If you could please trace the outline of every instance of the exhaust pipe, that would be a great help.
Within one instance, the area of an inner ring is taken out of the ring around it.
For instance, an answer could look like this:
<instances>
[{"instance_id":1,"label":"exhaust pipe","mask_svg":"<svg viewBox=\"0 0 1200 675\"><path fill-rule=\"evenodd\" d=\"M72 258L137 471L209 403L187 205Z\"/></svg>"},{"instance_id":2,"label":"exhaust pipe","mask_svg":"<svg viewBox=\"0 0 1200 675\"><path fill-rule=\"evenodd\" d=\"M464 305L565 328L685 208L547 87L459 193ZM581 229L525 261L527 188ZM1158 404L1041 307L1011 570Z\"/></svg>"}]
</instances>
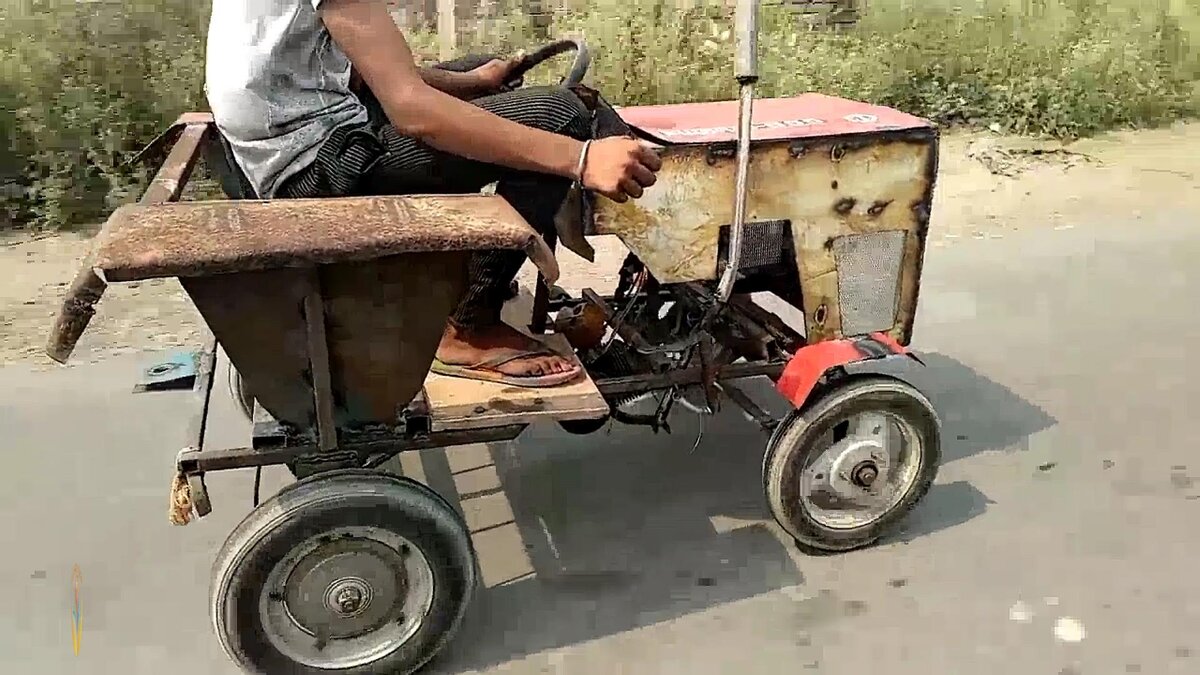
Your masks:
<instances>
[{"instance_id":1,"label":"exhaust pipe","mask_svg":"<svg viewBox=\"0 0 1200 675\"><path fill-rule=\"evenodd\" d=\"M748 176L754 93L754 87L758 80L757 48L759 0L738 0L735 12L735 77L739 85L739 109L737 139L735 198L733 218L730 228L728 260L717 287L717 307L722 306L728 301L739 271L747 207L748 189Z\"/></svg>"}]
</instances>

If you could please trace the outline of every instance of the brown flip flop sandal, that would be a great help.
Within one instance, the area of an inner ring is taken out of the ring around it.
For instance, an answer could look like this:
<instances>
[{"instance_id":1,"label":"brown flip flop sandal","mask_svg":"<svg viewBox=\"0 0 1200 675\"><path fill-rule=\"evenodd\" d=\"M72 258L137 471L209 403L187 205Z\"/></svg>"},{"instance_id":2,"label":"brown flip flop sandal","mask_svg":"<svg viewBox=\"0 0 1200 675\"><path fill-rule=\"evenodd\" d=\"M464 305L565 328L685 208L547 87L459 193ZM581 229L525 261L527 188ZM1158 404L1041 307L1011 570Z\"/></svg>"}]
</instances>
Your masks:
<instances>
[{"instance_id":1,"label":"brown flip flop sandal","mask_svg":"<svg viewBox=\"0 0 1200 675\"><path fill-rule=\"evenodd\" d=\"M541 388L557 386L574 380L582 374L582 368L577 362L571 370L554 374L521 376L506 374L496 369L502 366L518 360L545 356L563 356L547 348L526 350L508 349L472 365L457 365L445 363L439 359L435 358L430 368L431 372L444 376L490 382L495 382L518 387Z\"/></svg>"}]
</instances>

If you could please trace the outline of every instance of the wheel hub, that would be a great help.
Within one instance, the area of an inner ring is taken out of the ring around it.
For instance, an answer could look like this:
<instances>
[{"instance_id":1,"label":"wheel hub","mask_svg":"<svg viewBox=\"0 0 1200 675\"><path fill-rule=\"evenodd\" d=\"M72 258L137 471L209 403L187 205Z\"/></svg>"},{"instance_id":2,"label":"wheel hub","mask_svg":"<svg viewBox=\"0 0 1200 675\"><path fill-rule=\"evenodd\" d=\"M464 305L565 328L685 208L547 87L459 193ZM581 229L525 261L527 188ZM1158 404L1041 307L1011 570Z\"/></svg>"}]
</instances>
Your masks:
<instances>
[{"instance_id":1,"label":"wheel hub","mask_svg":"<svg viewBox=\"0 0 1200 675\"><path fill-rule=\"evenodd\" d=\"M325 543L299 561L287 580L284 595L287 611L300 629L309 634L323 638L345 639L369 633L401 617L404 598L407 590L407 576L401 554L377 541L344 539Z\"/></svg>"},{"instance_id":2,"label":"wheel hub","mask_svg":"<svg viewBox=\"0 0 1200 675\"><path fill-rule=\"evenodd\" d=\"M373 663L403 647L421 628L433 604L435 579L429 561L421 550L397 533L369 526L350 526L331 530L300 543L272 567L259 598L259 614L267 640L290 660L320 670L350 669Z\"/></svg>"},{"instance_id":3,"label":"wheel hub","mask_svg":"<svg viewBox=\"0 0 1200 675\"><path fill-rule=\"evenodd\" d=\"M851 474L851 482L864 489L870 489L879 474L878 468L873 461L865 461L857 465Z\"/></svg>"},{"instance_id":4,"label":"wheel hub","mask_svg":"<svg viewBox=\"0 0 1200 675\"><path fill-rule=\"evenodd\" d=\"M372 587L364 580L353 577L347 577L336 581L331 584L326 595L326 606L337 616L346 618L355 616L365 611L369 607L372 597Z\"/></svg>"},{"instance_id":5,"label":"wheel hub","mask_svg":"<svg viewBox=\"0 0 1200 675\"><path fill-rule=\"evenodd\" d=\"M814 469L821 478L816 481L816 485L844 500L860 502L865 498L869 499L877 492L878 478L887 471L888 459L886 449L879 438L851 436L833 445L815 465Z\"/></svg>"}]
</instances>

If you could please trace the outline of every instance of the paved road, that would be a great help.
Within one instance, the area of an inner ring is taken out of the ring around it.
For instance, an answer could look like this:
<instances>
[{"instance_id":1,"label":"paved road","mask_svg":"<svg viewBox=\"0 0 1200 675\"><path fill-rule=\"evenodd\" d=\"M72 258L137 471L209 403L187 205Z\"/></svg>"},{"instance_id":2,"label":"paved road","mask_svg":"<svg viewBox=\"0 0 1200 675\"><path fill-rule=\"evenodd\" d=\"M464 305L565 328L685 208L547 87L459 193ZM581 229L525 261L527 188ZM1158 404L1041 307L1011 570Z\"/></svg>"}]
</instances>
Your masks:
<instances>
[{"instance_id":1,"label":"paved road","mask_svg":"<svg viewBox=\"0 0 1200 675\"><path fill-rule=\"evenodd\" d=\"M916 338L930 365L913 379L933 397L945 420L946 462L937 485L901 533L879 548L838 557L806 558L795 554L764 519L757 478L761 434L734 413L710 422L694 454L695 423L681 418L674 437L631 431L581 438L564 437L552 429L533 430L510 447L427 454L417 463L433 484L466 494L502 484L504 495L466 500L464 508L478 530L488 584L463 634L434 672L767 674L803 672L856 675L864 672L1010 674L1196 673L1200 667L1200 584L1194 571L1200 551L1200 465L1190 433L1200 389L1190 358L1200 336L1200 235L1188 215L1165 212L1156 220L1037 230L931 248ZM201 675L230 673L205 620L210 556L249 505L250 477L233 473L212 479L215 514L187 528L168 528L164 510L169 468L184 423L186 396L128 394L138 361L120 360L36 376L18 369L0 371L0 419L6 464L0 479L0 526L6 545L0 563L0 670L27 675L86 673ZM77 562L83 570L84 635L81 655L72 656L69 626L71 568ZM239 443L246 431L227 400L219 401L217 442Z\"/></svg>"}]
</instances>

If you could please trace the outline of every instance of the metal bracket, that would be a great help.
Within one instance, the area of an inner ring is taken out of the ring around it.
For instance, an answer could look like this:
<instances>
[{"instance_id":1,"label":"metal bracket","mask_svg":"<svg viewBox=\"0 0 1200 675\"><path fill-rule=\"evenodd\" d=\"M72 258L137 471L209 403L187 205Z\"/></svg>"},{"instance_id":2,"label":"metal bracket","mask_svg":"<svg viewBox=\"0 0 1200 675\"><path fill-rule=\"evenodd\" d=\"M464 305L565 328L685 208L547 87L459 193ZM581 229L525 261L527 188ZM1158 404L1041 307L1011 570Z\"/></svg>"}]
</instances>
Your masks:
<instances>
[{"instance_id":1,"label":"metal bracket","mask_svg":"<svg viewBox=\"0 0 1200 675\"><path fill-rule=\"evenodd\" d=\"M716 385L718 374L720 369L718 365L714 363L714 345L712 336L707 333L703 333L697 349L701 367L702 377L702 387L705 395L706 403L710 413L720 412L720 401Z\"/></svg>"},{"instance_id":2,"label":"metal bracket","mask_svg":"<svg viewBox=\"0 0 1200 675\"><path fill-rule=\"evenodd\" d=\"M187 476L187 480L192 503L194 509L197 516L201 518L211 513L212 509L211 501L208 494L204 478L204 474L194 474Z\"/></svg>"},{"instance_id":3,"label":"metal bracket","mask_svg":"<svg viewBox=\"0 0 1200 675\"><path fill-rule=\"evenodd\" d=\"M717 385L724 394L736 405L746 413L747 417L769 433L774 431L781 421L756 404L742 389L727 381L722 381Z\"/></svg>"},{"instance_id":4,"label":"metal bracket","mask_svg":"<svg viewBox=\"0 0 1200 675\"><path fill-rule=\"evenodd\" d=\"M427 396L423 387L414 398L400 414L400 422L405 434L412 437L426 436L432 432L431 413Z\"/></svg>"},{"instance_id":5,"label":"metal bracket","mask_svg":"<svg viewBox=\"0 0 1200 675\"><path fill-rule=\"evenodd\" d=\"M204 446L215 371L217 346L216 338L210 335L205 346L198 356L193 391L199 402L198 410L194 413L189 425L187 438L189 443L176 459L176 471L185 475L188 483L193 507L198 517L202 517L211 512L211 504L204 481L203 472L186 473L182 470L189 457L201 454Z\"/></svg>"},{"instance_id":6,"label":"metal bracket","mask_svg":"<svg viewBox=\"0 0 1200 675\"><path fill-rule=\"evenodd\" d=\"M362 460L358 452L350 451L334 451L322 450L316 453L302 456L295 460L294 467L296 478L301 479L325 471L339 469L358 468L362 466Z\"/></svg>"},{"instance_id":7,"label":"metal bracket","mask_svg":"<svg viewBox=\"0 0 1200 675\"><path fill-rule=\"evenodd\" d=\"M320 285L318 269L312 268L309 275L310 285L304 300L304 312L310 368L313 389L318 447L323 452L334 451L338 446L333 410L332 383L323 300Z\"/></svg>"}]
</instances>

